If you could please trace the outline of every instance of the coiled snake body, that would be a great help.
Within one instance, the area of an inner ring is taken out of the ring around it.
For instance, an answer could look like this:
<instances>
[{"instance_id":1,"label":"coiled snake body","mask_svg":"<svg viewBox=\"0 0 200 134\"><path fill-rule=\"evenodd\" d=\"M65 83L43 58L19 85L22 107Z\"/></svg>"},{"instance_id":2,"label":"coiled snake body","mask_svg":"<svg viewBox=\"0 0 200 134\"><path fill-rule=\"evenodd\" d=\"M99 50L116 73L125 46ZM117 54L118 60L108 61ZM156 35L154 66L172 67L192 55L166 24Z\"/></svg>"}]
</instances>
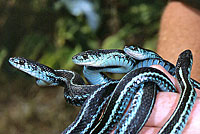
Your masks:
<instances>
[{"instance_id":1,"label":"coiled snake body","mask_svg":"<svg viewBox=\"0 0 200 134\"><path fill-rule=\"evenodd\" d=\"M83 105L75 121L67 128L63 132L63 134L72 133L109 133L115 129L113 133L138 133L144 125L148 118L152 110L155 100L157 90L175 92L177 92L173 84L165 74L158 70L147 66L155 63L159 61L170 73L174 75L174 71L182 90L179 102L176 109L171 117L162 128L159 133L181 133L187 121L196 97L196 94L193 85L198 88L198 82L190 79L190 72L192 64L192 53L188 50L184 51L179 57L176 68L166 61L158 57L153 57L154 54L141 59L135 59L132 55L121 50L99 50L95 51L89 51L81 53L73 57L73 61L77 64L84 65L84 73L86 77L92 85L86 85L80 75L72 71L66 70L55 70L33 61L18 57L9 58L9 61L12 65L20 70L29 74L37 79L36 82L39 86L61 86L65 87L64 94L66 100L70 103L79 106ZM106 76L101 72L126 73L122 79L118 80L114 80Z\"/></svg>"}]
</instances>

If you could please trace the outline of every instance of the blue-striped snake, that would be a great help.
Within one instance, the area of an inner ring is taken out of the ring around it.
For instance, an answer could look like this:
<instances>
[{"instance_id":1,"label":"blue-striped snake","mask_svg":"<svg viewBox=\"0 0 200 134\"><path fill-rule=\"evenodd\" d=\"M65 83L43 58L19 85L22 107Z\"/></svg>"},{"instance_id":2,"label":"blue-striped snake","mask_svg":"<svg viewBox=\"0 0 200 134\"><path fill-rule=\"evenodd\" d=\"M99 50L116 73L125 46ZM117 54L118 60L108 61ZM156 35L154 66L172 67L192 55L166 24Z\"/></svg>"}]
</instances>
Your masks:
<instances>
[{"instance_id":1,"label":"blue-striped snake","mask_svg":"<svg viewBox=\"0 0 200 134\"><path fill-rule=\"evenodd\" d=\"M84 75L92 85L86 85L80 75L72 71L66 70L55 70L33 61L18 57L9 58L9 61L14 67L36 78L36 83L40 86L63 86L65 99L70 103L78 106L82 106L81 110L75 121L67 128L63 132L63 134L80 133L109 133L115 129L113 133L139 133L139 132L146 122L152 110L156 98L157 90L164 91L176 92L175 87L166 75L157 69L148 67L153 64L158 64L163 66L168 72L177 77L182 90L179 102L176 109L171 117L161 129L159 133L181 133L187 121L196 97L196 93L193 86L200 88L199 83L194 80L190 79L190 74L192 63L192 53L188 50L184 51L179 57L176 67L175 67L170 63L162 59L160 56L153 52L145 57L140 56L139 58L135 57L132 49L128 52L129 48L127 47L123 50L92 50L81 53L73 57L73 61L77 64L84 65ZM126 73L122 79L116 80L109 78L101 72ZM144 55L144 52L137 51L139 54Z\"/></svg>"}]
</instances>

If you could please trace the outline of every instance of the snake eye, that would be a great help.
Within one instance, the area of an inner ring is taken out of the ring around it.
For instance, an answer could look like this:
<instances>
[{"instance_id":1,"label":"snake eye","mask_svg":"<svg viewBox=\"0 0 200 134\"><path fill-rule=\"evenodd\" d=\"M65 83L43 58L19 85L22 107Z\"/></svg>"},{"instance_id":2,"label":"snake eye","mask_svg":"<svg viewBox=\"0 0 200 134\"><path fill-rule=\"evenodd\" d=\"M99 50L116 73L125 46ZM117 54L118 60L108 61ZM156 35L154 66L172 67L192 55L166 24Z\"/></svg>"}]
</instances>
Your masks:
<instances>
[{"instance_id":1,"label":"snake eye","mask_svg":"<svg viewBox=\"0 0 200 134\"><path fill-rule=\"evenodd\" d=\"M19 63L21 65L22 65L26 62L24 60L20 60Z\"/></svg>"},{"instance_id":2,"label":"snake eye","mask_svg":"<svg viewBox=\"0 0 200 134\"><path fill-rule=\"evenodd\" d=\"M12 64L14 66L20 65L24 65L26 62L27 61L23 58L19 57L11 57L9 60L10 64Z\"/></svg>"},{"instance_id":3,"label":"snake eye","mask_svg":"<svg viewBox=\"0 0 200 134\"><path fill-rule=\"evenodd\" d=\"M84 58L82 59L88 59L88 55L84 54L82 57Z\"/></svg>"},{"instance_id":4,"label":"snake eye","mask_svg":"<svg viewBox=\"0 0 200 134\"><path fill-rule=\"evenodd\" d=\"M130 47L126 47L128 48L133 51L133 50L137 50L137 47L132 46L128 46Z\"/></svg>"},{"instance_id":5,"label":"snake eye","mask_svg":"<svg viewBox=\"0 0 200 134\"><path fill-rule=\"evenodd\" d=\"M25 60L18 58L16 60L15 58L13 62L16 64L23 65L25 64Z\"/></svg>"},{"instance_id":6,"label":"snake eye","mask_svg":"<svg viewBox=\"0 0 200 134\"><path fill-rule=\"evenodd\" d=\"M133 50L138 50L138 47L132 47Z\"/></svg>"}]
</instances>

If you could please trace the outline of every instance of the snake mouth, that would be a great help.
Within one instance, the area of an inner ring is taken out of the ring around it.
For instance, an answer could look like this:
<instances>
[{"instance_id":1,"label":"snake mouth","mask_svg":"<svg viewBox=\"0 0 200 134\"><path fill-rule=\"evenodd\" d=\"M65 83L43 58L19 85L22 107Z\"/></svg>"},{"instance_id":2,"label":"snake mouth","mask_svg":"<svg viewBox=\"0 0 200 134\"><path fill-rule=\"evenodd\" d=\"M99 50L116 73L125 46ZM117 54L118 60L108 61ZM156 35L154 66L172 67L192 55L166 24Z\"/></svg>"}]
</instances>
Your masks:
<instances>
[{"instance_id":1,"label":"snake mouth","mask_svg":"<svg viewBox=\"0 0 200 134\"><path fill-rule=\"evenodd\" d=\"M96 62L77 62L74 64L86 66L91 66L98 67L98 65L94 65L97 63Z\"/></svg>"},{"instance_id":2,"label":"snake mouth","mask_svg":"<svg viewBox=\"0 0 200 134\"><path fill-rule=\"evenodd\" d=\"M72 60L75 64L85 66L92 66L96 65L97 62L95 61L88 60L84 60L81 58L77 59L77 57L73 57Z\"/></svg>"}]
</instances>

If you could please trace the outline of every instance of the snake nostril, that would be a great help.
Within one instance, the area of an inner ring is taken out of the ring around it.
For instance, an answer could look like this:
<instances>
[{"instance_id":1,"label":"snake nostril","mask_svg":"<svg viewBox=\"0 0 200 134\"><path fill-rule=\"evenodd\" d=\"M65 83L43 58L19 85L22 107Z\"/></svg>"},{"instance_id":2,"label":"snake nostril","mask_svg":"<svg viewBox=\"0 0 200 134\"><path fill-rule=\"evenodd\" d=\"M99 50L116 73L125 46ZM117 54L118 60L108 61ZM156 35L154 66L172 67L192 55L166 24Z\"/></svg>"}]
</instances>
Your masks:
<instances>
[{"instance_id":1,"label":"snake nostril","mask_svg":"<svg viewBox=\"0 0 200 134\"><path fill-rule=\"evenodd\" d=\"M9 62L13 62L13 58L11 58L13 57L9 58Z\"/></svg>"},{"instance_id":2,"label":"snake nostril","mask_svg":"<svg viewBox=\"0 0 200 134\"><path fill-rule=\"evenodd\" d=\"M72 57L72 60L78 59L77 58L76 54L75 56Z\"/></svg>"}]
</instances>

